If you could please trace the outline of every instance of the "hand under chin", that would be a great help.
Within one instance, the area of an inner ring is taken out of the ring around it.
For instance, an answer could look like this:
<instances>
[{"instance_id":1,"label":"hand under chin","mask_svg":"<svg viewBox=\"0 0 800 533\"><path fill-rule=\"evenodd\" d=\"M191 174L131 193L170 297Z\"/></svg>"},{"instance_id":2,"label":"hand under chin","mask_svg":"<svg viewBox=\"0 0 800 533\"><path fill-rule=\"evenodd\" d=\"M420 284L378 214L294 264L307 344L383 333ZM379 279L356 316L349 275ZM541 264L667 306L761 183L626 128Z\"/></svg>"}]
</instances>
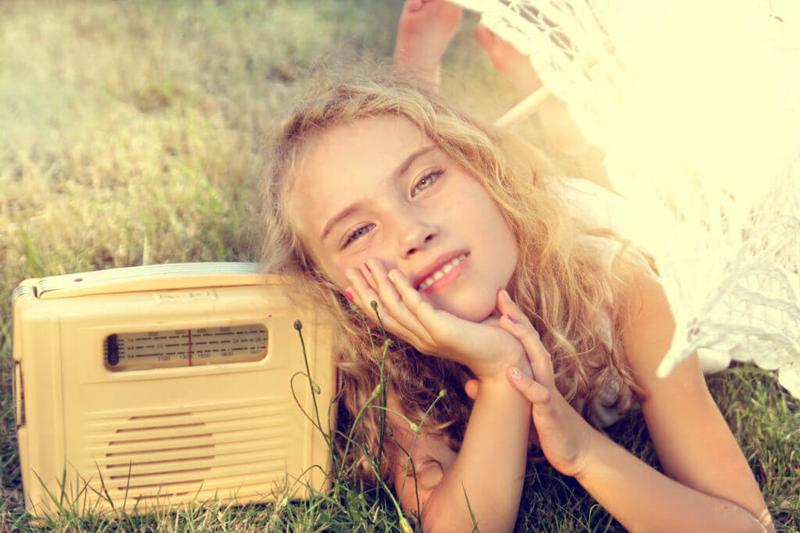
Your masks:
<instances>
[{"instance_id":1,"label":"hand under chin","mask_svg":"<svg viewBox=\"0 0 800 533\"><path fill-rule=\"evenodd\" d=\"M461 299L455 304L451 304L447 301L427 295L427 299L436 309L440 309L448 312L462 319L477 323L483 323L493 319L495 324L502 314L497 308L494 294L482 301L470 301L466 299Z\"/></svg>"}]
</instances>

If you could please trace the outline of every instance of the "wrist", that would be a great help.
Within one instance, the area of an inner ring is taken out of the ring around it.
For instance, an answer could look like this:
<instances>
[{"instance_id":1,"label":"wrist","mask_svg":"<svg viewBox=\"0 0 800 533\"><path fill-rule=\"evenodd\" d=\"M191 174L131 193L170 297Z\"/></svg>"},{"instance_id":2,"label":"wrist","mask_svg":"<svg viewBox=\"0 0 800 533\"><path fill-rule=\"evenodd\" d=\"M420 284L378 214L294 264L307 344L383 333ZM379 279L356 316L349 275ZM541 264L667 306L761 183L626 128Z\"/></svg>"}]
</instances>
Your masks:
<instances>
[{"instance_id":1,"label":"wrist","mask_svg":"<svg viewBox=\"0 0 800 533\"><path fill-rule=\"evenodd\" d=\"M508 383L507 373L513 367L517 368L526 376L533 378L533 372L529 362L525 354L509 354L504 356L498 357L495 364L481 373L475 372L477 378L482 382L497 382Z\"/></svg>"},{"instance_id":2,"label":"wrist","mask_svg":"<svg viewBox=\"0 0 800 533\"><path fill-rule=\"evenodd\" d=\"M518 421L529 423L531 419L531 402L515 388L506 375L500 374L490 374L480 379L480 384L475 401L475 406L479 403L495 404L496 401L503 405L502 409L506 416L513 417L519 417Z\"/></svg>"},{"instance_id":3,"label":"wrist","mask_svg":"<svg viewBox=\"0 0 800 533\"><path fill-rule=\"evenodd\" d=\"M615 443L605 435L587 423L588 428L583 440L585 444L579 454L580 459L577 461L576 470L572 476L580 483L584 484L596 471L598 467L602 466L602 457L608 457L609 447L616 447Z\"/></svg>"}]
</instances>

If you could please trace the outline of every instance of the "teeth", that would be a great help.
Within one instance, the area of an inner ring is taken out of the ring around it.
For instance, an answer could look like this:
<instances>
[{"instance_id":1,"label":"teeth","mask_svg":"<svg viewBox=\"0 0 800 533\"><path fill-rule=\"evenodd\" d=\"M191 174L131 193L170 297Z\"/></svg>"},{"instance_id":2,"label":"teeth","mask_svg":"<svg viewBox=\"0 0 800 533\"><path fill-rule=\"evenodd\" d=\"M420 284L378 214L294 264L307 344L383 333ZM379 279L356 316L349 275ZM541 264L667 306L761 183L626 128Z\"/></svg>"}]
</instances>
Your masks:
<instances>
[{"instance_id":1,"label":"teeth","mask_svg":"<svg viewBox=\"0 0 800 533\"><path fill-rule=\"evenodd\" d=\"M462 254L441 267L441 268L426 278L419 286L419 290L424 290L443 277L458 264L466 258L466 254Z\"/></svg>"}]
</instances>

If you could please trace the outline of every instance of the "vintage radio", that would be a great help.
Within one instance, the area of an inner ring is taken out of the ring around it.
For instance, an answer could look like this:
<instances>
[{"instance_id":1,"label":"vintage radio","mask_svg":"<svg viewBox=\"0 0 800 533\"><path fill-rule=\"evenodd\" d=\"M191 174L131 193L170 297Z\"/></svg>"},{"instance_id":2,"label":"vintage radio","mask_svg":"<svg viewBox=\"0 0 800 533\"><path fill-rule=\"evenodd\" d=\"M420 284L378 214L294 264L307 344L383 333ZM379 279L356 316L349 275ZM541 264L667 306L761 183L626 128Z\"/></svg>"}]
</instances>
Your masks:
<instances>
[{"instance_id":1,"label":"vintage radio","mask_svg":"<svg viewBox=\"0 0 800 533\"><path fill-rule=\"evenodd\" d=\"M306 498L310 486L323 491L330 453L322 433L313 425L315 404L326 432L335 380L332 353L332 324L314 309L298 308L287 296L285 279L260 273L255 263L189 263L142 266L24 280L15 290L13 300L14 391L23 486L27 508L36 515L55 508L49 494L70 501L85 497L86 509L133 509L137 512L211 498L238 503L271 501L287 483L290 498ZM304 356L295 321L301 320L307 360Z\"/></svg>"}]
</instances>

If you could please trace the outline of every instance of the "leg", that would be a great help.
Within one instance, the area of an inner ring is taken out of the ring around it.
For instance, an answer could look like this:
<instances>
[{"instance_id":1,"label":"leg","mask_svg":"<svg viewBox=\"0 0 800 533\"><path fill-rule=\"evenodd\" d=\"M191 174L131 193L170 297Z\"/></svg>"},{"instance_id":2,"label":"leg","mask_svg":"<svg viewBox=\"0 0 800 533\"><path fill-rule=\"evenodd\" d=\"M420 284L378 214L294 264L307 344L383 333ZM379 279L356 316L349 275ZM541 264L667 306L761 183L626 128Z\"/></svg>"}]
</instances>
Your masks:
<instances>
[{"instance_id":1,"label":"leg","mask_svg":"<svg viewBox=\"0 0 800 533\"><path fill-rule=\"evenodd\" d=\"M394 54L394 65L397 70L410 75L433 88L438 87L440 72L440 60L459 27L462 15L461 7L443 0L406 0L399 20L397 38Z\"/></svg>"},{"instance_id":2,"label":"leg","mask_svg":"<svg viewBox=\"0 0 800 533\"><path fill-rule=\"evenodd\" d=\"M518 88L526 94L530 94L542 85L528 57L516 50L511 44L495 35L492 31L482 25L478 25L475 30L475 38L480 47L485 51L496 70ZM563 103L556 98L552 97L541 105L538 112L540 116L548 138L555 148L570 155L576 155L585 152L590 146L572 120Z\"/></svg>"},{"instance_id":3,"label":"leg","mask_svg":"<svg viewBox=\"0 0 800 533\"><path fill-rule=\"evenodd\" d=\"M527 56L520 53L508 42L498 37L488 28L482 24L478 24L474 31L475 40L488 56L495 70L526 94L530 94L541 86L541 82Z\"/></svg>"},{"instance_id":4,"label":"leg","mask_svg":"<svg viewBox=\"0 0 800 533\"><path fill-rule=\"evenodd\" d=\"M553 148L573 158L578 162L585 177L607 188L611 189L609 180L602 165L604 152L588 142L577 127L563 102L552 96L539 107L538 114L548 142ZM485 26L477 25L474 35L478 44L488 56L495 69L525 94L529 94L541 87L541 82L528 57L520 53L511 44L497 36Z\"/></svg>"}]
</instances>

